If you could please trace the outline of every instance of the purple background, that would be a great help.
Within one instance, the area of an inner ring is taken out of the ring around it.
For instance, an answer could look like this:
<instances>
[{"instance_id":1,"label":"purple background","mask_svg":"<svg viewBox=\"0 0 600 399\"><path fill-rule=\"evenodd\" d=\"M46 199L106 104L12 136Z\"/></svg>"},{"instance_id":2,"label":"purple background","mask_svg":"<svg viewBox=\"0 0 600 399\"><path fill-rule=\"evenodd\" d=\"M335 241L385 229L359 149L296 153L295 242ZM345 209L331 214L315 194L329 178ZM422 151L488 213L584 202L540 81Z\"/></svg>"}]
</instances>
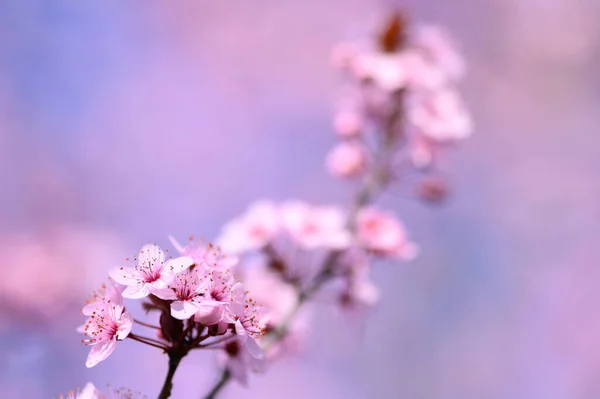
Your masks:
<instances>
[{"instance_id":1,"label":"purple background","mask_svg":"<svg viewBox=\"0 0 600 399\"><path fill-rule=\"evenodd\" d=\"M334 182L323 170L323 156L335 141L329 125L341 81L328 64L330 48L340 40L364 38L394 2L335 0L224 2L90 2L50 0L6 0L0 3L0 248L2 279L0 287L0 388L6 397L47 398L85 383L124 385L154 397L164 378L166 359L151 350L126 341L108 360L90 371L83 366L87 351L73 329L84 319L77 313L89 291L103 280L106 271L147 242L168 243L166 235L215 237L220 225L257 198L297 199L345 204L352 185ZM249 392L232 386L224 397L246 392L247 397L410 398L472 399L521 398L599 398L600 392L599 242L600 192L599 168L600 40L600 4L594 0L425 0L406 5L416 20L443 24L461 44L471 70L463 89L476 123L476 134L453 154L446 170L454 191L451 201L441 208L419 205L401 190L384 198L385 205L397 211L424 252L411 264L380 264L373 275L383 292L382 302L364 326L350 324L328 308L319 312L307 353L274 365L267 374L253 377ZM174 398L199 398L216 379L213 353L196 353L186 359L175 381Z\"/></svg>"}]
</instances>

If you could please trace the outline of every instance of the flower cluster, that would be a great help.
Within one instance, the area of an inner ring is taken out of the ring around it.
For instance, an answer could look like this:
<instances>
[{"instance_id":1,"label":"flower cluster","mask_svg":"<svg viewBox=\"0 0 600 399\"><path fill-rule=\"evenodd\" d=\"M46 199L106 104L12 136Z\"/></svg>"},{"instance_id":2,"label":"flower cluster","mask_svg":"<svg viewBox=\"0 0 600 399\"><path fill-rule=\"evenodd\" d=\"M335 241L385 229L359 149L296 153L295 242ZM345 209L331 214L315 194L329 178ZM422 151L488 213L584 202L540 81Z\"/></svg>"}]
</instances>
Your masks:
<instances>
[{"instance_id":1,"label":"flower cluster","mask_svg":"<svg viewBox=\"0 0 600 399\"><path fill-rule=\"evenodd\" d=\"M91 383L87 383L83 390L71 391L66 394L68 395L59 395L59 399L142 399L147 398L139 393L137 393L125 388L115 389L110 389L107 394L104 393L99 390Z\"/></svg>"},{"instance_id":2,"label":"flower cluster","mask_svg":"<svg viewBox=\"0 0 600 399\"><path fill-rule=\"evenodd\" d=\"M397 14L382 31L375 44L353 43L342 43L335 48L332 55L332 63L346 74L350 83L349 93L343 100L339 110L334 119L334 129L342 142L331 150L327 158L327 167L334 176L346 178L356 177L364 173L370 162L380 162L382 158L369 160L369 141L385 141L394 152L391 156L389 173L393 175L395 165L405 165L403 158L408 160L418 170L433 169L440 150L446 146L471 134L471 121L456 86L465 73L465 64L453 43L441 29L433 26L423 26L410 30L405 19ZM402 152L397 146L406 143ZM424 184L433 185L430 178Z\"/></svg>"},{"instance_id":3,"label":"flower cluster","mask_svg":"<svg viewBox=\"0 0 600 399\"><path fill-rule=\"evenodd\" d=\"M82 341L92 347L86 365L92 367L109 356L113 351L117 342L129 338L167 350L179 347L182 356L194 348L215 347L218 342L204 343L207 339L218 336L239 342L253 357L262 358L263 354L255 340L263 333L262 316L259 307L229 269L235 259L222 256L216 247L192 242L183 248L175 241L177 248L186 255L169 259L161 248L153 244L145 245L129 266L118 267L110 271L110 283L95 292L81 312L89 319L77 330L89 337ZM131 334L134 320L123 304L123 298L134 299L147 298L151 301L143 304L146 310L157 310L161 312L158 340Z\"/></svg>"},{"instance_id":4,"label":"flower cluster","mask_svg":"<svg viewBox=\"0 0 600 399\"><path fill-rule=\"evenodd\" d=\"M294 350L301 346L310 322L310 311L304 311L286 326L286 334L274 344L269 338L270 333L276 333L286 318L297 306L297 294L312 290L315 284L329 283L339 305L346 309L368 308L376 304L379 296L378 290L369 277L369 258L376 257L410 260L417 254L417 247L408 237L402 223L393 216L374 207L362 207L352 217L356 219L355 228L350 227L348 214L338 207L311 205L297 200L278 203L263 200L251 204L246 212L226 224L221 235L217 240L221 247L239 256L241 260L239 272L244 282L253 287L265 309L265 329L267 336L262 343L269 359ZM238 361L228 366L235 377L244 382L246 378L245 369L257 369L256 365L247 362L234 351L228 357L230 364L233 358Z\"/></svg>"},{"instance_id":5,"label":"flower cluster","mask_svg":"<svg viewBox=\"0 0 600 399\"><path fill-rule=\"evenodd\" d=\"M334 63L350 78L352 95L335 117L334 125L341 142L327 157L326 166L335 177L354 178L361 182L347 210L336 206L314 205L297 200L278 203L264 200L251 204L245 212L224 225L216 246L191 240L185 246L170 238L180 256L173 258L155 244L146 244L128 265L111 269L109 282L95 292L81 312L89 319L78 330L87 336L82 342L92 347L85 365L92 367L107 358L114 350L117 342L127 338L162 350L169 356L169 369L159 399L170 397L174 374L180 362L193 349L217 349L224 370L221 379L206 398L214 398L231 377L246 384L249 372L264 371L267 362L299 349L312 325L309 300L318 294L346 312L357 314L374 306L380 298L379 290L369 276L375 259L411 261L419 252L418 246L410 240L403 224L392 214L373 205L399 175L398 165L408 164L411 171L429 173L433 171L441 148L470 134L471 123L455 87L466 67L450 41L438 28L424 27L410 32L403 17L396 15L382 30L375 45L343 44L334 51ZM141 299L143 310L159 313L158 325L135 320L125 308L123 299ZM429 175L420 181L419 193L423 199L436 200L446 196L445 185ZM82 392L69 394L68 398L107 398L90 384ZM131 331L135 325L154 329L154 336L142 336ZM133 397L129 391L113 391L111 398Z\"/></svg>"}]
</instances>

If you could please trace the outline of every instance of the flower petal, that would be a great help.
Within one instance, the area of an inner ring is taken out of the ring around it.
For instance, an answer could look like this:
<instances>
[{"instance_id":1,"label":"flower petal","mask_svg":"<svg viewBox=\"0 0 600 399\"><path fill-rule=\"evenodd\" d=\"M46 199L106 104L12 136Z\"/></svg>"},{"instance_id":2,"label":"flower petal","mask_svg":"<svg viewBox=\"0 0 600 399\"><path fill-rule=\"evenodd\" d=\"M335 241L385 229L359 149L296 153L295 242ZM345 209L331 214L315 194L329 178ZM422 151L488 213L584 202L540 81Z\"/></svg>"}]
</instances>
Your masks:
<instances>
[{"instance_id":1,"label":"flower petal","mask_svg":"<svg viewBox=\"0 0 600 399\"><path fill-rule=\"evenodd\" d=\"M194 264L192 257L182 256L168 261L164 271L170 272L168 273L176 274L181 272Z\"/></svg>"},{"instance_id":2,"label":"flower petal","mask_svg":"<svg viewBox=\"0 0 600 399\"><path fill-rule=\"evenodd\" d=\"M114 351L116 344L116 340L110 340L93 345L88 356L86 363L86 367L90 368L95 366L100 362L104 360Z\"/></svg>"},{"instance_id":3,"label":"flower petal","mask_svg":"<svg viewBox=\"0 0 600 399\"><path fill-rule=\"evenodd\" d=\"M134 299L138 299L146 297L150 294L150 291L147 284L142 283L137 285L127 287L123 292L122 295L125 298Z\"/></svg>"},{"instance_id":4,"label":"flower petal","mask_svg":"<svg viewBox=\"0 0 600 399\"><path fill-rule=\"evenodd\" d=\"M133 325L133 319L132 315L128 312L124 312L121 316L119 322L119 326L116 335L117 340L124 340L128 336L132 329Z\"/></svg>"},{"instance_id":5,"label":"flower petal","mask_svg":"<svg viewBox=\"0 0 600 399\"><path fill-rule=\"evenodd\" d=\"M108 272L110 277L119 284L126 285L124 286L129 286L137 284L142 280L140 274L135 268L131 267L117 267Z\"/></svg>"},{"instance_id":6,"label":"flower petal","mask_svg":"<svg viewBox=\"0 0 600 399\"><path fill-rule=\"evenodd\" d=\"M205 325L214 325L219 323L223 319L224 315L224 310L225 306L221 303L216 301L201 301L197 306L197 311L194 320Z\"/></svg>"},{"instance_id":7,"label":"flower petal","mask_svg":"<svg viewBox=\"0 0 600 399\"><path fill-rule=\"evenodd\" d=\"M171 315L175 318L180 320L184 320L188 319L194 315L198 309L196 305L193 301L176 301L171 304Z\"/></svg>"},{"instance_id":8,"label":"flower petal","mask_svg":"<svg viewBox=\"0 0 600 399\"><path fill-rule=\"evenodd\" d=\"M174 290L170 288L165 288L161 289L158 289L152 290L152 294L161 299L166 300L176 300L177 296Z\"/></svg>"},{"instance_id":9,"label":"flower petal","mask_svg":"<svg viewBox=\"0 0 600 399\"><path fill-rule=\"evenodd\" d=\"M255 358L259 359L263 359L265 356L263 351L258 344L254 338L248 335L244 343L250 354Z\"/></svg>"},{"instance_id":10,"label":"flower petal","mask_svg":"<svg viewBox=\"0 0 600 399\"><path fill-rule=\"evenodd\" d=\"M138 255L137 262L139 266L148 267L152 266L153 268L162 267L165 261L165 256L163 251L158 245L154 244L147 244L143 246Z\"/></svg>"}]
</instances>

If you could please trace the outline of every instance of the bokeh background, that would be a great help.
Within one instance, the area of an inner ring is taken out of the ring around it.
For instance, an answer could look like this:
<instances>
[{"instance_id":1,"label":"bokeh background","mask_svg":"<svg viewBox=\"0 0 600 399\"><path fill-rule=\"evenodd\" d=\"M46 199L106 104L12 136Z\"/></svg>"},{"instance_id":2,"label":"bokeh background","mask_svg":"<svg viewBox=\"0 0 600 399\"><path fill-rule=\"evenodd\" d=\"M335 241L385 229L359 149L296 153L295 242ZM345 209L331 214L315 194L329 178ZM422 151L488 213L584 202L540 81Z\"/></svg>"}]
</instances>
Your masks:
<instances>
[{"instance_id":1,"label":"bokeh background","mask_svg":"<svg viewBox=\"0 0 600 399\"><path fill-rule=\"evenodd\" d=\"M461 44L471 72L463 88L476 122L476 134L454 153L447 172L455 193L443 207L428 207L402 195L388 195L383 203L398 212L422 248L422 256L410 264L383 264L376 268L374 278L383 290L382 302L363 326L351 326L332 310L319 311L307 352L252 378L250 391L232 384L224 396L311 398L563 399L600 397L600 267L598 263L600 226L600 70L600 3L595 0L428 0L399 2L366 0L296 1L256 0L252 2L1 0L0 9L0 390L10 398L49 398L92 380L97 385L124 385L153 397L163 382L166 360L150 349L126 341L107 361L90 370L83 367L87 351L73 329L83 321L78 311L88 292L105 278L106 271L147 242L168 243L166 235L215 237L220 225L257 198L295 199L344 204L352 186L332 182L323 169L323 157L334 141L330 120L340 88L338 75L329 67L329 51L336 42L368 36L389 8L400 5L411 12L415 21L442 23ZM175 381L174 398L199 398L217 378L211 353L197 353L185 359Z\"/></svg>"}]
</instances>

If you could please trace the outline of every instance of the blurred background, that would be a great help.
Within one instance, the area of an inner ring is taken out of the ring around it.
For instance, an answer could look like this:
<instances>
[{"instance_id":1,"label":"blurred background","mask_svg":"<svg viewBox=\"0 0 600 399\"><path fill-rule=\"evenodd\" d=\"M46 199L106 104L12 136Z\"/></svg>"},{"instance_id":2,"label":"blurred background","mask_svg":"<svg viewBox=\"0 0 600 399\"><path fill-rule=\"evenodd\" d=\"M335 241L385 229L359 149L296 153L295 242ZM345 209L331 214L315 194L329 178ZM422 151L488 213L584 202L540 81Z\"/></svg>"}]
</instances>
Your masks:
<instances>
[{"instance_id":1,"label":"blurred background","mask_svg":"<svg viewBox=\"0 0 600 399\"><path fill-rule=\"evenodd\" d=\"M49 398L92 380L97 386L126 386L155 397L165 375L166 361L159 353L131 342L123 343L108 360L91 370L84 367L87 352L74 328L84 321L78 310L91 290L105 279L106 271L150 241L168 246L167 234L185 239L190 233L214 238L222 224L258 198L298 198L325 203L345 203L352 186L333 182L323 169L323 158L335 140L330 123L341 81L329 64L329 49L339 41L365 38L392 7L403 6L415 20L442 24L460 42L470 70L463 88L476 124L475 134L454 153L447 172L455 193L443 207L430 207L401 196L388 195L383 202L398 213L424 251L411 264L381 264L373 272L384 296L364 327L348 325L338 314L325 308L318 315L313 336L304 355L280 362L263 375L253 377L248 391L232 383L224 398L243 393L249 397L498 399L502 398L600 398L599 244L600 226L600 115L600 3L595 0L467 0L377 1L371 0L212 2L197 1L81 2L62 0L4 0L0 2L0 268L0 389L7 398ZM199 398L217 378L212 353L197 353L185 359L175 379L174 398Z\"/></svg>"}]
</instances>

